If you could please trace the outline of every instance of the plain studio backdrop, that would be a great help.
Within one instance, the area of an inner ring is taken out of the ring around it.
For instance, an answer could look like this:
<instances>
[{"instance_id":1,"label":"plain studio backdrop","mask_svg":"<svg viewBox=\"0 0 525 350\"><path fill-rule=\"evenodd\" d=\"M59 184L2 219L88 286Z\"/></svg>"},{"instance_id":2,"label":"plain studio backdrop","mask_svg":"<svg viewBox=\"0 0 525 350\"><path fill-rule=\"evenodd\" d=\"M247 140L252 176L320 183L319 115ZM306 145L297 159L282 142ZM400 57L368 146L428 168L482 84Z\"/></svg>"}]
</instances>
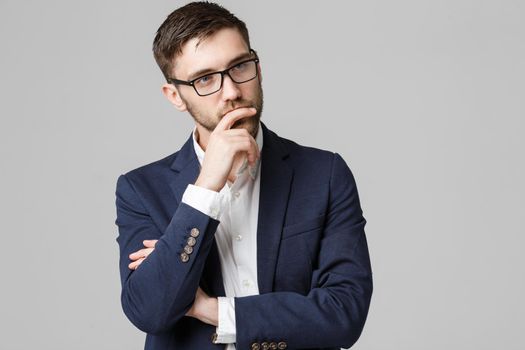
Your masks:
<instances>
[{"instance_id":1,"label":"plain studio backdrop","mask_svg":"<svg viewBox=\"0 0 525 350\"><path fill-rule=\"evenodd\" d=\"M253 45L261 57L265 103L262 120L280 135L302 144L339 152L355 174L367 227L375 287L365 331L353 349L524 349L525 301L524 219L525 215L525 3L519 0L491 1L237 1L221 2L248 24ZM162 76L152 57L151 46L157 28L171 11L185 3L177 1L0 1L1 233L0 349L143 349L144 335L128 321L121 310L115 201L115 186L118 175L176 152L190 135L194 123L189 115L176 111L161 94Z\"/></svg>"}]
</instances>

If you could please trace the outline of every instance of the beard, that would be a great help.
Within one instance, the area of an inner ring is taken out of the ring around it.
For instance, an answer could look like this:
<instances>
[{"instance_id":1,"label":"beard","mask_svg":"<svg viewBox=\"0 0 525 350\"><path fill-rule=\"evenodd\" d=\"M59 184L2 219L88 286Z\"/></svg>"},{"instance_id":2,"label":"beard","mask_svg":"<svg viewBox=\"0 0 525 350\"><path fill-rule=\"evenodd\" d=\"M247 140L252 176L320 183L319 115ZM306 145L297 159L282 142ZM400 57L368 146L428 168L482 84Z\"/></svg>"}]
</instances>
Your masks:
<instances>
[{"instance_id":1,"label":"beard","mask_svg":"<svg viewBox=\"0 0 525 350\"><path fill-rule=\"evenodd\" d=\"M254 100L239 99L228 101L228 104L215 114L210 116L208 112L202 110L185 99L182 99L186 105L187 110L194 120L208 131L213 132L220 121L223 118L227 111L242 107L252 107L256 109L255 115L247 117L244 117L234 122L231 129L238 128L243 128L247 130L254 139L256 137L259 127L259 122L261 118L263 107L263 89L259 81L258 88L258 92Z\"/></svg>"}]
</instances>

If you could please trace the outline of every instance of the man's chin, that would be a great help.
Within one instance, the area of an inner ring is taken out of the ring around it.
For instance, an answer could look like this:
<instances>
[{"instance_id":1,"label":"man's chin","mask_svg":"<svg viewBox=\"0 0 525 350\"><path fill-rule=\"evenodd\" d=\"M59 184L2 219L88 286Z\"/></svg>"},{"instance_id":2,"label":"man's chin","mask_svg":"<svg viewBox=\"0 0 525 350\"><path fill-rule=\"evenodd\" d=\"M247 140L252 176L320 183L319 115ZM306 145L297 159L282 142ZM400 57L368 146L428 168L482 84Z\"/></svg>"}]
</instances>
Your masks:
<instances>
[{"instance_id":1,"label":"man's chin","mask_svg":"<svg viewBox=\"0 0 525 350\"><path fill-rule=\"evenodd\" d=\"M243 118L236 120L233 124L231 128L246 128L250 127L251 124L249 118L251 117L243 117Z\"/></svg>"},{"instance_id":2,"label":"man's chin","mask_svg":"<svg viewBox=\"0 0 525 350\"><path fill-rule=\"evenodd\" d=\"M253 123L254 122L248 118L252 117L247 117L236 121L232 126L231 129L246 129L251 135L255 137L257 126L257 125Z\"/></svg>"},{"instance_id":3,"label":"man's chin","mask_svg":"<svg viewBox=\"0 0 525 350\"><path fill-rule=\"evenodd\" d=\"M234 122L234 123L231 128L247 128L248 126L248 124L246 122L246 118L242 118Z\"/></svg>"}]
</instances>

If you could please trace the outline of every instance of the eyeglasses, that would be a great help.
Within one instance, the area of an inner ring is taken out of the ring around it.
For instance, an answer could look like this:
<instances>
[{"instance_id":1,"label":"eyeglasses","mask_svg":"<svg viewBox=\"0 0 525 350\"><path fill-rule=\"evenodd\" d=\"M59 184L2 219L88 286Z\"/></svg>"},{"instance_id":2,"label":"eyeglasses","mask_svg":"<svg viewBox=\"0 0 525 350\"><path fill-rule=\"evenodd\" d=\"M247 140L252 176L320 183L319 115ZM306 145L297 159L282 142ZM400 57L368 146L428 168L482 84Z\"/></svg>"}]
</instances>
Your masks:
<instances>
[{"instance_id":1,"label":"eyeglasses","mask_svg":"<svg viewBox=\"0 0 525 350\"><path fill-rule=\"evenodd\" d=\"M257 67L259 60L254 50L250 49L251 53L255 54L255 58L242 61L222 71L214 72L201 76L189 81L167 78L168 82L174 84L178 84L192 86L199 96L208 96L221 90L224 79L224 75L228 75L232 81L238 84L244 83L253 80L258 76Z\"/></svg>"}]
</instances>

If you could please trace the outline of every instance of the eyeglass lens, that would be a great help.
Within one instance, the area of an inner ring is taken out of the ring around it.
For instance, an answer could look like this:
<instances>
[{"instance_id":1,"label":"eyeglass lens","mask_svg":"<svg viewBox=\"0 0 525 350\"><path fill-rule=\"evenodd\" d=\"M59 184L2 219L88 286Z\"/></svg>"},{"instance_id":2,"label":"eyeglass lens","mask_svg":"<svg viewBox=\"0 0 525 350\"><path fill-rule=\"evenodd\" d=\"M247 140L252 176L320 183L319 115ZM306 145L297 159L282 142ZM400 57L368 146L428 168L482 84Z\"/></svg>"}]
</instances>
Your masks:
<instances>
[{"instance_id":1,"label":"eyeglass lens","mask_svg":"<svg viewBox=\"0 0 525 350\"><path fill-rule=\"evenodd\" d=\"M228 70L228 74L235 83L242 83L246 82L255 78L257 72L256 67L256 61L247 61L249 62L244 62L232 67ZM219 73L215 73L204 76L194 81L194 86L197 92L201 95L205 95L213 93L220 90L222 81L222 75L219 71Z\"/></svg>"}]
</instances>

